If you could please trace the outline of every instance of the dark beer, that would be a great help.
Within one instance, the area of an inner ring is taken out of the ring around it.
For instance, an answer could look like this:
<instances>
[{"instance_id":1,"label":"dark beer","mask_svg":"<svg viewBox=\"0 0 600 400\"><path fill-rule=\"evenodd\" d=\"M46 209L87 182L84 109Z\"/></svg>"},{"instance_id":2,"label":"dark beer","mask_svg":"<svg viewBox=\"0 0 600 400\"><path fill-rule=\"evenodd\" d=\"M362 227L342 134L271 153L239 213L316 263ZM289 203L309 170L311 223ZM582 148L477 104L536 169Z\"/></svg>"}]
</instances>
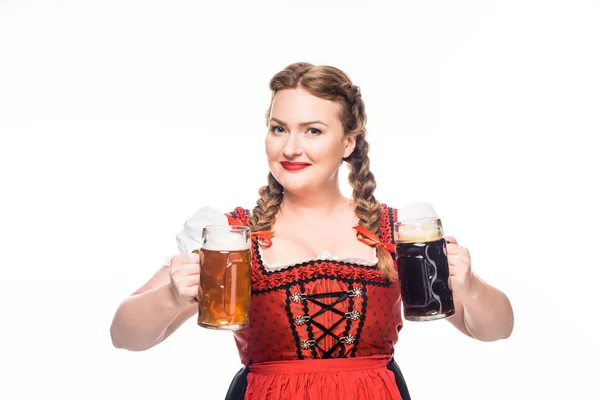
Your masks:
<instances>
[{"instance_id":1,"label":"dark beer","mask_svg":"<svg viewBox=\"0 0 600 400\"><path fill-rule=\"evenodd\" d=\"M394 224L394 238L396 242L396 262L400 279L402 300L404 307L404 318L410 321L429 321L447 317L453 315L455 311L452 291L449 285L449 270L446 247L441 221L429 203L415 203L399 211L398 222Z\"/></svg>"},{"instance_id":2,"label":"dark beer","mask_svg":"<svg viewBox=\"0 0 600 400\"><path fill-rule=\"evenodd\" d=\"M203 327L211 329L238 330L248 325L248 316L250 304L250 276L251 254L249 240L249 229L242 227L208 227L209 232L203 232L203 245L200 251L200 284L198 293L199 307L198 324ZM236 236L229 236L228 230L237 231Z\"/></svg>"},{"instance_id":3,"label":"dark beer","mask_svg":"<svg viewBox=\"0 0 600 400\"><path fill-rule=\"evenodd\" d=\"M426 242L397 243L397 263L401 284L401 288L405 319L413 321L425 321L447 317L454 314L454 305L452 291L449 286L449 271L446 253L446 244L444 238L438 240Z\"/></svg>"}]
</instances>

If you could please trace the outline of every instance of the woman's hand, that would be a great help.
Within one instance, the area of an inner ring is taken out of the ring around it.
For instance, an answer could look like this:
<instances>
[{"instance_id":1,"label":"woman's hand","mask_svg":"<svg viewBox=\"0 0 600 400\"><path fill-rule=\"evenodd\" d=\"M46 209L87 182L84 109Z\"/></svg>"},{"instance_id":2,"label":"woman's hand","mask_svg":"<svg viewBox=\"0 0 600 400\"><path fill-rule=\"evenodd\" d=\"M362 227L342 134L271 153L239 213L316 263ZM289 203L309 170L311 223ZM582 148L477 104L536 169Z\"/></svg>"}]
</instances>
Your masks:
<instances>
[{"instance_id":1,"label":"woman's hand","mask_svg":"<svg viewBox=\"0 0 600 400\"><path fill-rule=\"evenodd\" d=\"M171 258L169 268L169 278L170 276L169 286L174 303L179 307L184 308L195 302L199 293L200 273L200 255L195 253L190 253L186 252L175 256Z\"/></svg>"},{"instance_id":2,"label":"woman's hand","mask_svg":"<svg viewBox=\"0 0 600 400\"><path fill-rule=\"evenodd\" d=\"M471 293L473 288L473 275L471 267L471 259L469 251L467 248L459 246L455 238L451 236L447 236L445 237L447 244L447 256L448 260L450 277L449 278L449 283L454 295L461 299L468 297Z\"/></svg>"}]
</instances>

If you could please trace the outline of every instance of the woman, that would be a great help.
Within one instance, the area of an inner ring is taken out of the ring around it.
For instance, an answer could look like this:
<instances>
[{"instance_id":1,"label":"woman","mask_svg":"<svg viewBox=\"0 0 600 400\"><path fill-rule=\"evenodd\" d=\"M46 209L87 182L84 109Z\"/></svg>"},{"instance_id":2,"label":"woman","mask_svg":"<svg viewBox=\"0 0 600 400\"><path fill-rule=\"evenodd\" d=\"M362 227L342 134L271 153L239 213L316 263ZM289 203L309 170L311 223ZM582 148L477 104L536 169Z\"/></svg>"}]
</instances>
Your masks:
<instances>
[{"instance_id":1,"label":"woman","mask_svg":"<svg viewBox=\"0 0 600 400\"><path fill-rule=\"evenodd\" d=\"M271 173L253 210L238 208L227 217L248 225L253 232L272 232L272 240L253 239L252 301L249 326L234 333L244 367L236 376L227 395L230 399L408 399L409 395L392 355L402 323L399 279L390 256L394 211L374 198L375 180L369 168L365 107L359 90L343 72L333 67L296 63L276 74L269 83L273 96L267 115L266 152ZM164 340L198 311L194 300L199 284L199 255L189 252L185 230L177 237L182 253L172 258L168 268L162 268L144 285L122 303L116 313L111 330L114 346L133 350L148 349ZM447 236L447 247L456 312L448 321L462 332L479 340L489 341L510 337L513 325L511 304L503 293L482 281L472 273L469 251ZM339 167L345 162L350 166L349 181L353 189L352 199L343 197L338 184ZM227 223L226 216L206 208L196 215L195 223ZM371 232L372 241L357 233L357 224Z\"/></svg>"}]
</instances>

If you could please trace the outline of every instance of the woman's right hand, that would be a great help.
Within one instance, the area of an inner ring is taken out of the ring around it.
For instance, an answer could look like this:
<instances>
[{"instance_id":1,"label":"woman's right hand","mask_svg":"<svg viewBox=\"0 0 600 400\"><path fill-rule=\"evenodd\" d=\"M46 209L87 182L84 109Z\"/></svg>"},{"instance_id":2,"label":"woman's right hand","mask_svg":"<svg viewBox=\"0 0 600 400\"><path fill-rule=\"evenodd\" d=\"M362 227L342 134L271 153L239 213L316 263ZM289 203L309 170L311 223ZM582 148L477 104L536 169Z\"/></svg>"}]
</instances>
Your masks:
<instances>
[{"instance_id":1,"label":"woman's right hand","mask_svg":"<svg viewBox=\"0 0 600 400\"><path fill-rule=\"evenodd\" d=\"M200 258L199 254L186 252L175 256L171 258L169 268L169 286L175 304L179 307L184 308L194 303L197 299L199 293L200 273Z\"/></svg>"}]
</instances>

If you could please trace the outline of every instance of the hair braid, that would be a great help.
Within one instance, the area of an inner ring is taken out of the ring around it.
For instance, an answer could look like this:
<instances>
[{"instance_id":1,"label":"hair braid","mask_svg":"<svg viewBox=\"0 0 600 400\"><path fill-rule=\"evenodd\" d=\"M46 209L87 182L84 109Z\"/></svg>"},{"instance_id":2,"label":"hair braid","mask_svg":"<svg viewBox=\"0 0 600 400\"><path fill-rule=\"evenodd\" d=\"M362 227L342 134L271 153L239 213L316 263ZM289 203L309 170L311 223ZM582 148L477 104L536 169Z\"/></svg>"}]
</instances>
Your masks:
<instances>
[{"instance_id":1,"label":"hair braid","mask_svg":"<svg viewBox=\"0 0 600 400\"><path fill-rule=\"evenodd\" d=\"M280 205L283 198L283 188L270 172L268 175L268 184L260 188L259 191L260 198L258 199L257 203L252 212L249 222L250 229L255 232L267 230L271 229L274 223L279 210Z\"/></svg>"},{"instance_id":2,"label":"hair braid","mask_svg":"<svg viewBox=\"0 0 600 400\"><path fill-rule=\"evenodd\" d=\"M350 169L349 182L353 189L353 197L355 204L355 213L359 219L359 224L379 236L381 236L380 227L380 220L382 211L380 203L375 198L374 193L376 186L376 182L373 174L370 170L370 163L368 155L369 145L365 138L365 133L363 132L356 137L356 145L352 154L347 160ZM380 270L389 278L394 280L397 276L397 272L394 265L390 264L384 249L378 247L377 252Z\"/></svg>"},{"instance_id":3,"label":"hair braid","mask_svg":"<svg viewBox=\"0 0 600 400\"><path fill-rule=\"evenodd\" d=\"M353 189L352 193L355 204L355 213L359 220L359 224L380 237L380 221L382 212L381 205L375 198L376 180L370 169L369 150L369 145L366 139L366 116L365 107L359 87L350 83L345 88L345 97L351 106L346 108L345 119L348 123L347 132L356 135L356 143L355 148L350 156L346 158L350 171L348 178L350 184ZM394 279L398 276L395 266L389 263L385 249L377 248L380 269L388 278Z\"/></svg>"}]
</instances>

